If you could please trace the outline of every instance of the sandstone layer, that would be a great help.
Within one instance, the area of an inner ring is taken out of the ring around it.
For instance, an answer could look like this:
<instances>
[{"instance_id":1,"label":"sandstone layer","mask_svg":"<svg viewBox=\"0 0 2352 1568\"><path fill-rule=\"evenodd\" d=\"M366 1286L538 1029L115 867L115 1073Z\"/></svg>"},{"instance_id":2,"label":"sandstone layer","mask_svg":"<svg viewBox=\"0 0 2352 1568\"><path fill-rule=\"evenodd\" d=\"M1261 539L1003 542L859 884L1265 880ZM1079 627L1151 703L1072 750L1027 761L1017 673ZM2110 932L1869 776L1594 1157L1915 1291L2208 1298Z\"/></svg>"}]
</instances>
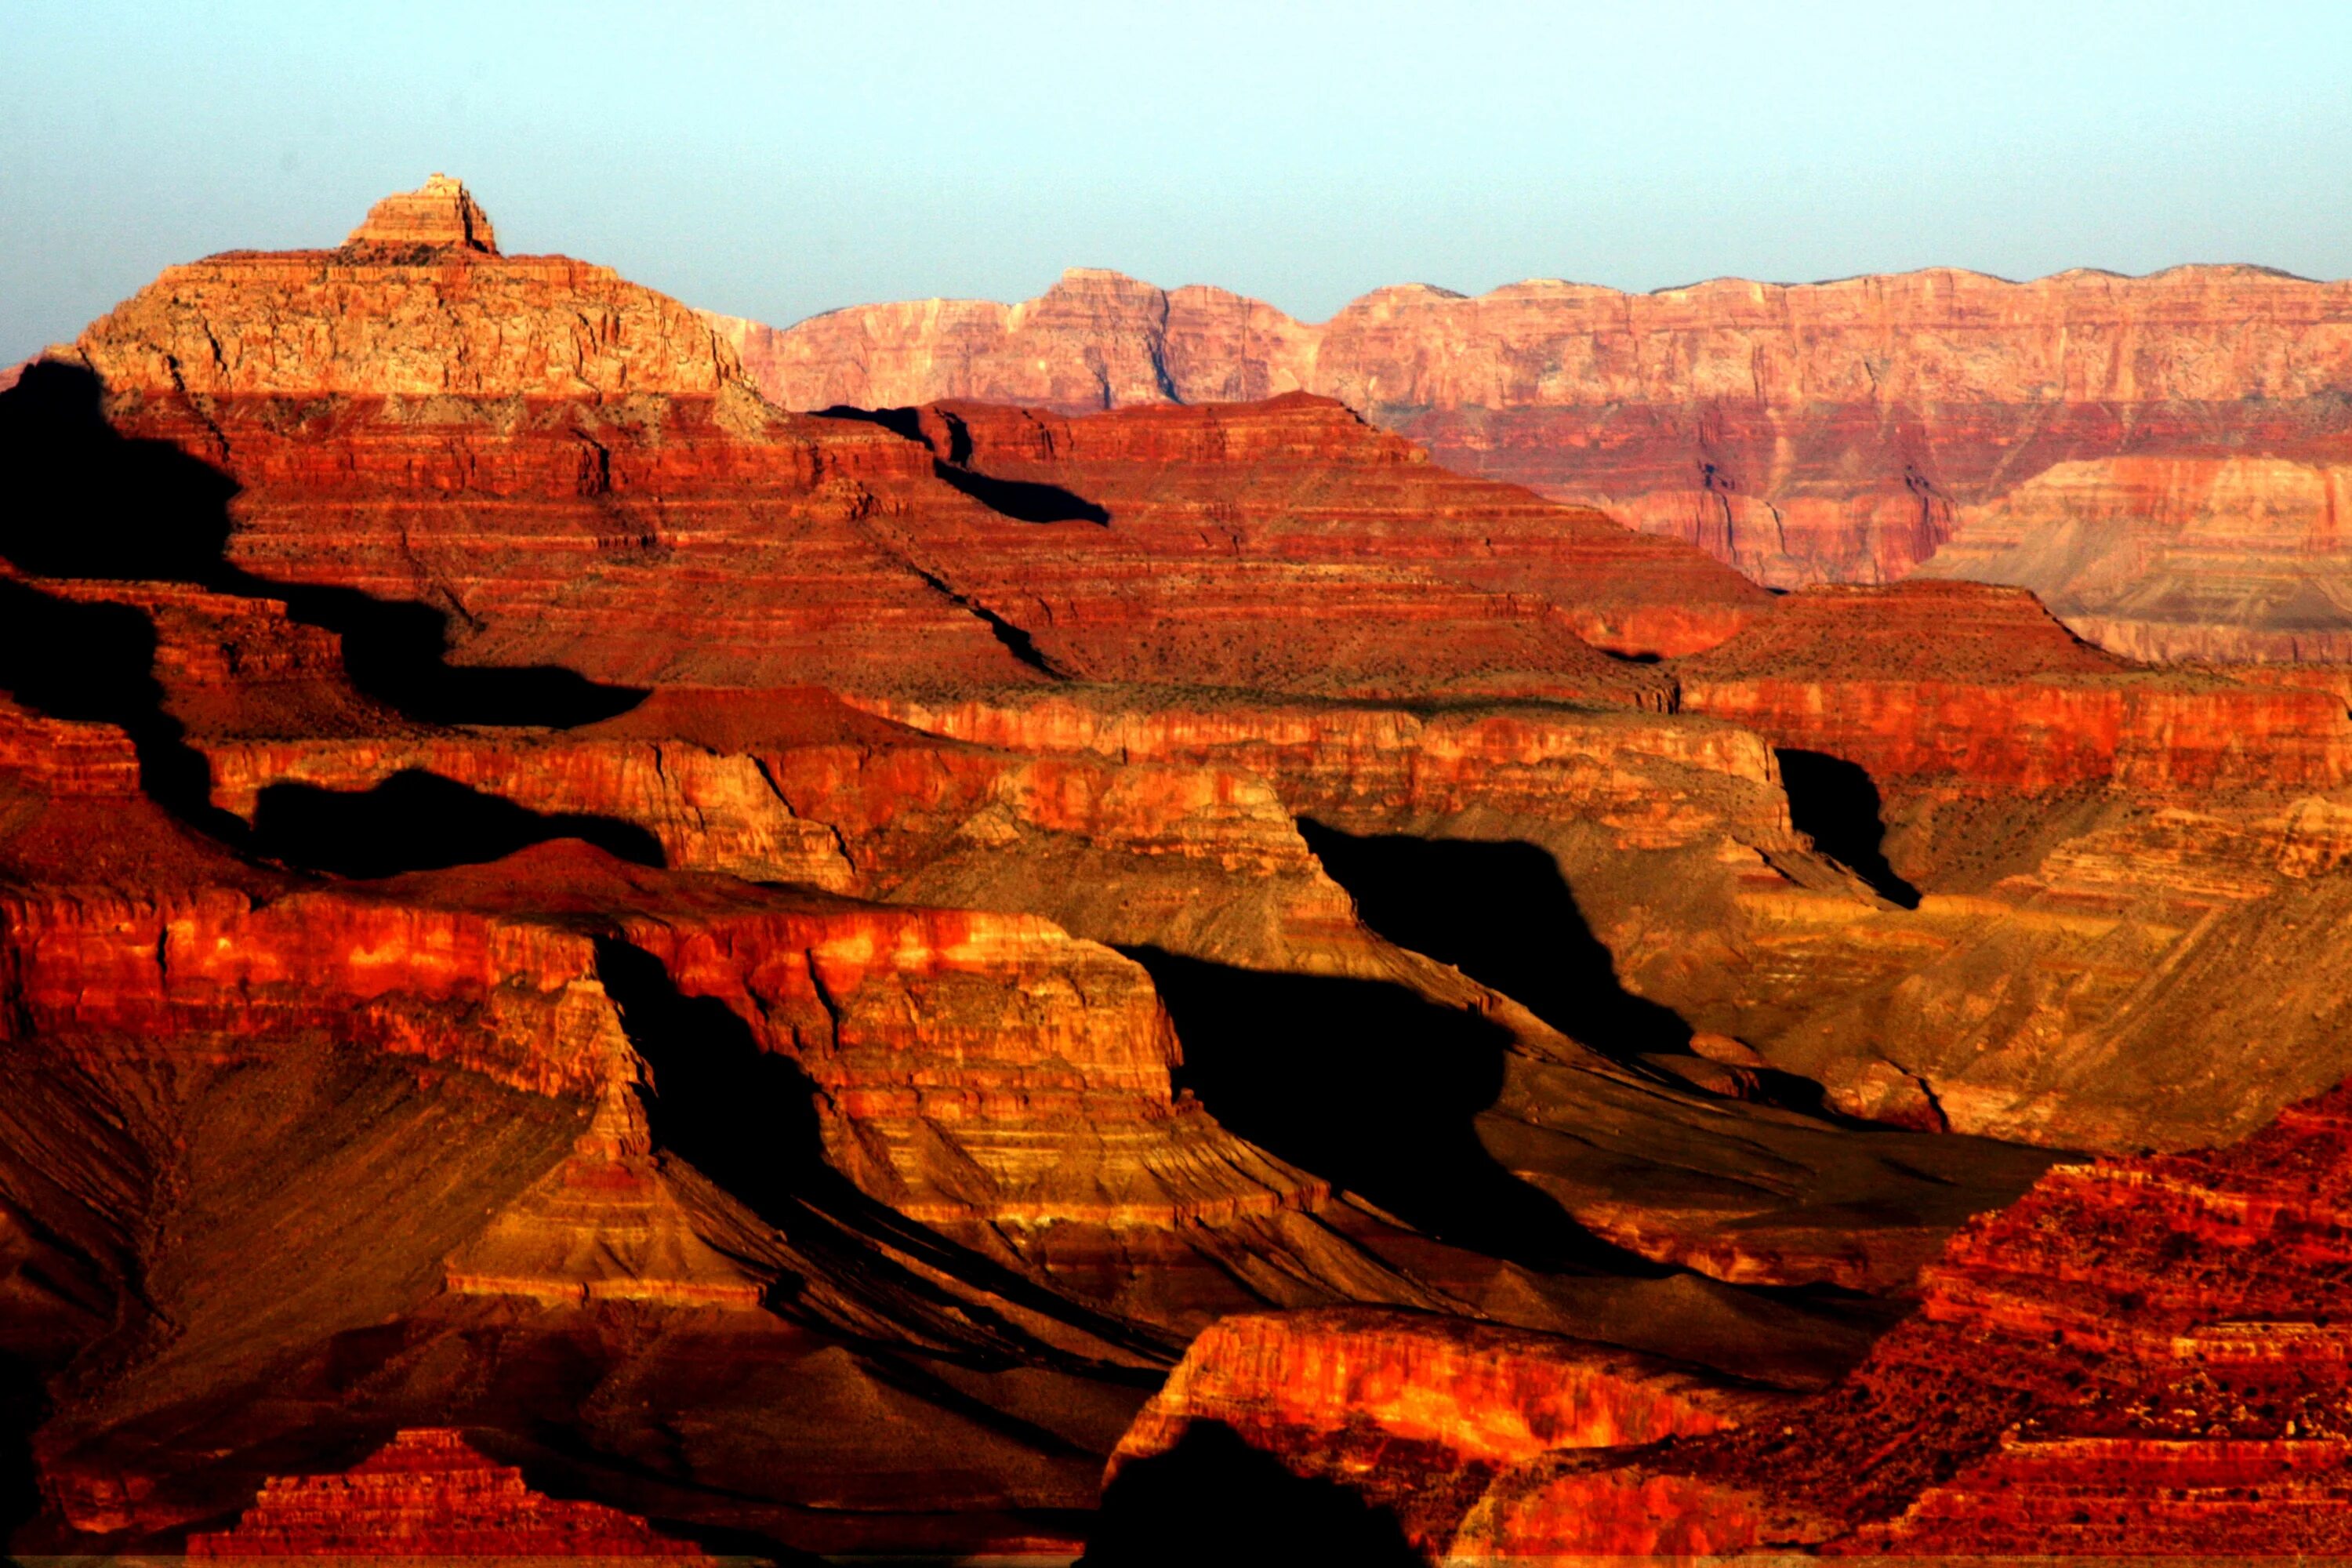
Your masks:
<instances>
[{"instance_id":1,"label":"sandstone layer","mask_svg":"<svg viewBox=\"0 0 2352 1568\"><path fill-rule=\"evenodd\" d=\"M2352 377L2352 293L2343 282L2315 282L2252 267L2184 267L2138 279L2079 269L2021 284L1949 268L1789 287L1727 279L1642 295L1547 279L1513 284L1472 299L1421 284L1374 290L1318 325L1213 288L1165 291L1111 272L1080 268L1024 305L934 300L838 310L782 331L718 318L763 390L787 407L881 406L961 398L1077 410L1255 398L1297 389L1328 395L1423 444L1447 467L1517 483L1703 548L1769 586L1892 581L1916 569L2031 586L2093 641L2141 658L2343 658L2352 612L2336 525L2347 447L2340 404Z\"/></svg>"},{"instance_id":2,"label":"sandstone layer","mask_svg":"<svg viewBox=\"0 0 2352 1568\"><path fill-rule=\"evenodd\" d=\"M223 1539L269 1477L333 1469L404 1428L451 1426L557 1498L592 1500L712 1549L1068 1552L1094 1531L1154 1524L1203 1452L1435 1548L1570 1471L1613 1476L1590 1517L1630 1520L1668 1497L1710 1542L1739 1538L1713 1474L1617 1463L1622 1444L1735 1442L1720 1429L1834 1385L1905 1311L1953 1231L2025 1192L2065 1149L2210 1144L2350 1069L2328 952L2352 893L2341 672L2158 671L2078 642L2019 591L1949 583L1769 595L1694 548L1442 466L1338 404L1251 372L1216 408L1171 404L1218 353L1257 353L1247 311L1187 358L1103 361L1105 388L1159 364L1160 405L1088 415L960 401L788 414L760 395L724 334L674 302L578 261L500 255L478 205L440 181L386 203L338 250L225 256L173 270L0 395L0 449L21 488L0 544L0 1416L31 1496L12 1546L90 1552ZM1052 331L1096 331L1133 302L1100 279Z\"/></svg>"},{"instance_id":3,"label":"sandstone layer","mask_svg":"<svg viewBox=\"0 0 2352 1568\"><path fill-rule=\"evenodd\" d=\"M2352 1531L2352 1488L2346 1485L2347 1384L2338 1278L2347 1100L2341 1089L2288 1110L2243 1145L2207 1153L2057 1168L2011 1210L1971 1223L1927 1277L1924 1306L1837 1389L1745 1431L1675 1444L1636 1457L1553 1456L1501 1479L1469 1512L1453 1549L1501 1554L1717 1551L1809 1543L1864 1555L2086 1555L2216 1552L2255 1556L2339 1552Z\"/></svg>"},{"instance_id":4,"label":"sandstone layer","mask_svg":"<svg viewBox=\"0 0 2352 1568\"><path fill-rule=\"evenodd\" d=\"M187 1554L193 1557L462 1557L483 1556L615 1557L698 1560L704 1554L690 1543L666 1539L637 1518L593 1503L554 1500L530 1489L518 1468L491 1462L453 1429L407 1429L352 1468L339 1475L272 1478L233 1531L191 1534Z\"/></svg>"}]
</instances>

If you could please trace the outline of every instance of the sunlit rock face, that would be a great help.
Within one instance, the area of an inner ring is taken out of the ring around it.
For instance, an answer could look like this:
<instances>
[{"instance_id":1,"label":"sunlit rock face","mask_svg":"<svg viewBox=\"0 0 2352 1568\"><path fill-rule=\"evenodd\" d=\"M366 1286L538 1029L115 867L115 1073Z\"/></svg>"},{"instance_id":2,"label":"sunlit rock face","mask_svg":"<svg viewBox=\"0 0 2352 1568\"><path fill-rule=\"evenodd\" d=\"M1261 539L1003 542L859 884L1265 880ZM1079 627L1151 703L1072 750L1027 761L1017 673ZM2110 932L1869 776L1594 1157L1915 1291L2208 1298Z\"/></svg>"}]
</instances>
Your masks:
<instances>
[{"instance_id":1,"label":"sunlit rock face","mask_svg":"<svg viewBox=\"0 0 2352 1568\"><path fill-rule=\"evenodd\" d=\"M460 182L436 172L417 190L388 196L373 206L361 225L346 238L345 248L373 246L403 247L457 247L495 256L499 250L490 219Z\"/></svg>"},{"instance_id":2,"label":"sunlit rock face","mask_svg":"<svg viewBox=\"0 0 2352 1568\"><path fill-rule=\"evenodd\" d=\"M1779 1504L1737 1475L1622 1465L1625 1446L1727 1444L1841 1382L1919 1296L1953 1234L2084 1152L2219 1144L2352 1069L2332 944L2352 910L2341 669L2158 670L2079 641L2019 588L1933 581L1770 595L1697 548L1469 474L1307 386L1318 342L1210 290L1168 297L1162 323L1073 380L1045 354L1020 407L892 394L886 407L786 413L751 383L756 342L584 262L504 255L457 184L393 197L337 250L230 254L174 269L0 393L0 449L21 499L0 525L0 1489L13 1548L73 1553L304 1540L318 1497L382 1491L394 1517L491 1528L403 1485L332 1481L398 1431L449 1428L383 1473L443 1474L526 1542L539 1521L635 1519L710 1551L1062 1552L1166 1532L1170 1498L1309 1499L1370 1562L1539 1523L1562 1476L1602 1474L1581 1513L1662 1550L1731 1542ZM1154 308L1140 286L1097 274L1016 325L1078 340ZM1829 1536L1867 1519L1809 1501Z\"/></svg>"},{"instance_id":3,"label":"sunlit rock face","mask_svg":"<svg viewBox=\"0 0 2352 1568\"><path fill-rule=\"evenodd\" d=\"M1304 1480L1344 1481L1395 1515L1413 1546L1442 1552L1465 1509L1495 1477L1538 1456L1562 1449L1635 1447L1767 1418L1789 1400L1784 1394L1676 1363L1584 1342L1427 1315L1350 1310L1228 1317L1200 1336L1122 1439L1106 1481L1113 1516L1118 1511L1123 1472L1129 1489L1154 1468L1178 1469L1206 1436L1235 1437Z\"/></svg>"},{"instance_id":4,"label":"sunlit rock face","mask_svg":"<svg viewBox=\"0 0 2352 1568\"><path fill-rule=\"evenodd\" d=\"M233 1530L191 1534L187 1552L194 1557L480 1556L614 1557L697 1560L704 1555L693 1543L664 1538L637 1518L590 1502L552 1499L530 1489L518 1468L497 1464L475 1449L455 1429L408 1429L345 1473L272 1478Z\"/></svg>"},{"instance_id":5,"label":"sunlit rock face","mask_svg":"<svg viewBox=\"0 0 2352 1568\"><path fill-rule=\"evenodd\" d=\"M2031 586L2072 626L2100 645L2147 659L2343 659L2352 611L2336 522L2348 446L2341 402L2352 381L2352 288L2246 267L2184 267L2138 279L2080 269L2022 284L1948 268L1790 287L1727 279L1640 294L1540 279L1468 298L1420 284L1374 290L1317 326L1217 289L1159 289L1117 275L1080 269L1025 305L931 301L838 310L782 331L716 318L764 391L786 406L884 405L965 398L1079 409L1246 399L1294 389L1326 395L1422 443L1447 468L1510 481L1696 546L1769 586L1894 581L1914 571Z\"/></svg>"},{"instance_id":6,"label":"sunlit rock face","mask_svg":"<svg viewBox=\"0 0 2352 1568\"><path fill-rule=\"evenodd\" d=\"M2345 1091L2294 1106L2244 1143L2205 1153L2058 1167L2013 1207L1971 1223L1924 1277L1922 1307L1837 1388L1737 1432L1676 1444L1637 1459L1559 1453L1503 1476L1470 1510L1453 1549L1505 1554L1734 1550L1802 1543L1865 1555L2338 1552L2352 1536L2352 1507L2342 1483L2352 1391L2343 1350L2339 1211L2347 1180Z\"/></svg>"}]
</instances>

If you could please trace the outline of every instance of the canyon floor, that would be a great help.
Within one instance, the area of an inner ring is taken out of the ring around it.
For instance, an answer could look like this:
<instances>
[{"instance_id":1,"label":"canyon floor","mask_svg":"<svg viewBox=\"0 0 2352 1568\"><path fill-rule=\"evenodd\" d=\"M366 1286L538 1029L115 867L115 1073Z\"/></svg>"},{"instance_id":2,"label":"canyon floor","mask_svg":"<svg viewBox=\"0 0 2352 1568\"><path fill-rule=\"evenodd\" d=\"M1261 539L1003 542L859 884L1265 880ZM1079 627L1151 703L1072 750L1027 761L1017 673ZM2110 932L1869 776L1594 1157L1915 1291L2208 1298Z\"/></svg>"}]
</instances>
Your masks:
<instances>
[{"instance_id":1,"label":"canyon floor","mask_svg":"<svg viewBox=\"0 0 2352 1568\"><path fill-rule=\"evenodd\" d=\"M2352 680L2335 647L2100 635L2017 574L1759 568L1744 549L1613 516L1292 380L1165 381L1162 397L879 395L880 331L826 317L784 352L583 261L501 253L480 205L440 178L382 204L335 249L227 253L173 268L0 392L0 1527L28 1555L1059 1553L1097 1564L1705 1553L2339 1552L2352 1545L2352 1358L2346 1335L2352 1055ZM2004 313L1958 288L1967 331L2031 359L2051 294L2126 288L2075 279ZM823 406L775 379L826 363ZM1984 414L1969 439L2030 446Z\"/></svg>"}]
</instances>

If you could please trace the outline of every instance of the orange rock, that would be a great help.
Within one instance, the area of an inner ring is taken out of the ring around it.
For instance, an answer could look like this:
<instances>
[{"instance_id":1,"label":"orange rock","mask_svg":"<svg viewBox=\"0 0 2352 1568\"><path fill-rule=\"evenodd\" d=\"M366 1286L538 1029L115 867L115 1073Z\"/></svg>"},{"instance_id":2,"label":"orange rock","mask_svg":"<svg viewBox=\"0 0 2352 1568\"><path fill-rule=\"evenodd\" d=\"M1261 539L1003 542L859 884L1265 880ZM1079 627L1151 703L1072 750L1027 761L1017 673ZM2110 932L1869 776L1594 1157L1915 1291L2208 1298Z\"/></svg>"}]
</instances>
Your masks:
<instances>
[{"instance_id":1,"label":"orange rock","mask_svg":"<svg viewBox=\"0 0 2352 1568\"><path fill-rule=\"evenodd\" d=\"M437 172L419 190L388 196L373 205L363 221L345 241L346 247L368 246L456 246L494 256L499 254L493 228L486 214L459 182Z\"/></svg>"},{"instance_id":2,"label":"orange rock","mask_svg":"<svg viewBox=\"0 0 2352 1568\"><path fill-rule=\"evenodd\" d=\"M1805 1540L1859 1555L2096 1555L2137 1552L2273 1555L2339 1552L2352 1538L2352 1500L2341 1479L2352 1447L2352 1342L2343 1331L2342 1244L2352 1170L2344 1154L2352 1091L2342 1088L2288 1110L2245 1143L2215 1152L2057 1167L2014 1206L1971 1222L1925 1276L1923 1306L1837 1388L1745 1430L1683 1443L1630 1464L1535 1462L1490 1488L1454 1547L1522 1555L1682 1549L1731 1552Z\"/></svg>"},{"instance_id":3,"label":"orange rock","mask_svg":"<svg viewBox=\"0 0 2352 1568\"><path fill-rule=\"evenodd\" d=\"M1792 287L1726 279L1640 295L1552 280L1523 281L1473 299L1420 285L1374 290L1318 326L1214 289L1163 291L1115 274L1079 270L1024 306L932 300L832 311L782 331L720 320L764 391L788 407L909 405L959 397L1079 410L1150 403L1224 401L1297 389L1332 396L1426 446L1445 467L1518 484L1695 544L1771 586L1895 580L1933 558L1932 572L2034 587L2078 631L2120 651L2148 658L2343 658L2352 604L2330 501L2352 457L2328 406L2347 380L2348 288L2246 267L2184 267L2138 279L2079 269L2021 284L1947 268Z\"/></svg>"},{"instance_id":4,"label":"orange rock","mask_svg":"<svg viewBox=\"0 0 2352 1568\"><path fill-rule=\"evenodd\" d=\"M349 1471L332 1475L272 1478L235 1529L190 1534L185 1550L190 1557L612 1557L700 1561L700 1547L660 1534L641 1520L597 1503L551 1499L530 1489L516 1468L496 1464L474 1448L457 1429L408 1429Z\"/></svg>"},{"instance_id":5,"label":"orange rock","mask_svg":"<svg viewBox=\"0 0 2352 1568\"><path fill-rule=\"evenodd\" d=\"M1122 1470L1178 1448L1197 1424L1222 1427L1303 1477L1342 1480L1400 1514L1410 1538L1426 1550L1443 1550L1480 1483L1501 1470L1555 1450L1643 1445L1677 1435L1712 1432L1772 1410L1777 1396L1650 1357L1569 1340L1422 1314L1344 1309L1223 1318L1200 1335L1119 1443L1106 1480L1114 1489Z\"/></svg>"}]
</instances>

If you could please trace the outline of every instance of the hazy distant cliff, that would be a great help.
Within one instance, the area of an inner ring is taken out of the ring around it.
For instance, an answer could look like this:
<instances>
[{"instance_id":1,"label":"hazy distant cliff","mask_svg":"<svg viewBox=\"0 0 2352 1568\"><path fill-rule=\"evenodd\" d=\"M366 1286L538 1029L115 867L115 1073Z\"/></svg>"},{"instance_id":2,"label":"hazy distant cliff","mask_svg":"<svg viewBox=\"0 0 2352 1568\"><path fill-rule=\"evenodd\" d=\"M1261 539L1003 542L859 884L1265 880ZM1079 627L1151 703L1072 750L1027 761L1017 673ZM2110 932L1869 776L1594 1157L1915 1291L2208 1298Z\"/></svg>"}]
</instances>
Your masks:
<instances>
[{"instance_id":1,"label":"hazy distant cliff","mask_svg":"<svg viewBox=\"0 0 2352 1568\"><path fill-rule=\"evenodd\" d=\"M1724 280L1641 295L1555 281L1526 281L1473 299L1417 284L1373 291L1318 326L1216 288L1160 289L1110 271L1076 268L1034 301L908 301L840 310L783 330L718 319L768 395L793 407L903 405L954 396L1077 409L1321 392L1429 446L1439 462L1601 507L1643 530L1688 539L1769 585L1894 580L1916 569L2032 586L2081 632L2145 658L2352 658L2352 580L2337 537L2352 468L2352 282L2315 282L2252 267L2189 267L2137 279L2083 269L2021 284L1949 268L1793 287Z\"/></svg>"}]
</instances>

